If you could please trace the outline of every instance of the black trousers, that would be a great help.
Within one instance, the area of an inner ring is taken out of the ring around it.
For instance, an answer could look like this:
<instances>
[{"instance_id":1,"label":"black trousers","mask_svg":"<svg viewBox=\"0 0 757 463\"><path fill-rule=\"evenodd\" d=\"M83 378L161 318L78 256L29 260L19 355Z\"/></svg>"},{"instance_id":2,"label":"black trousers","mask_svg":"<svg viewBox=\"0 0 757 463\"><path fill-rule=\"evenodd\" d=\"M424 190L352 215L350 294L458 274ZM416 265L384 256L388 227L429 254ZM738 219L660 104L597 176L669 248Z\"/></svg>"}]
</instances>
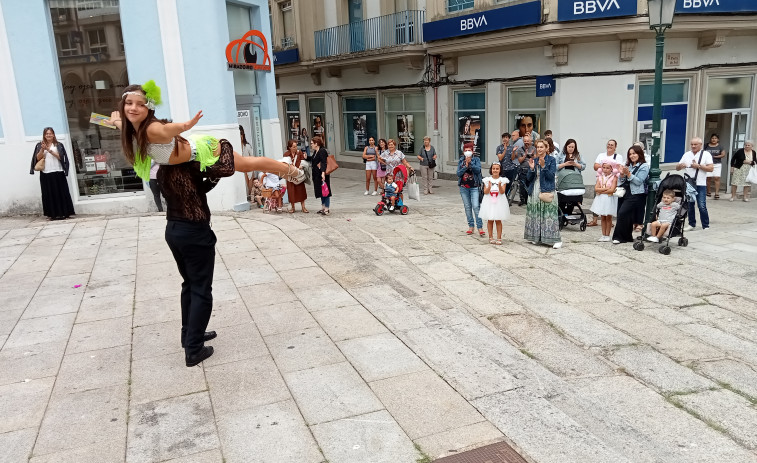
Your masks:
<instances>
[{"instance_id":1,"label":"black trousers","mask_svg":"<svg viewBox=\"0 0 757 463\"><path fill-rule=\"evenodd\" d=\"M163 209L161 201L161 194L158 181L155 179L149 179L149 186L154 198L157 208L159 212L163 212Z\"/></svg>"},{"instance_id":2,"label":"black trousers","mask_svg":"<svg viewBox=\"0 0 757 463\"><path fill-rule=\"evenodd\" d=\"M519 175L519 187L520 203L526 204L528 200L528 191L526 187L526 177L529 170L528 166L524 167L520 166L518 171Z\"/></svg>"},{"instance_id":3,"label":"black trousers","mask_svg":"<svg viewBox=\"0 0 757 463\"><path fill-rule=\"evenodd\" d=\"M178 221L168 221L166 227L165 238L177 264L178 269L183 279L180 302L182 317L181 340L187 355L193 355L199 352L204 345L203 336L207 328L212 310L212 283L214 270L216 237L209 224Z\"/></svg>"},{"instance_id":4,"label":"black trousers","mask_svg":"<svg viewBox=\"0 0 757 463\"><path fill-rule=\"evenodd\" d=\"M643 193L639 194L631 195L629 191L625 196L618 201L618 210L616 223L612 238L613 240L617 240L622 243L629 242L633 242L633 226L635 223L643 223L643 217L640 222L637 220L642 216L646 207L646 201L647 195Z\"/></svg>"}]
</instances>

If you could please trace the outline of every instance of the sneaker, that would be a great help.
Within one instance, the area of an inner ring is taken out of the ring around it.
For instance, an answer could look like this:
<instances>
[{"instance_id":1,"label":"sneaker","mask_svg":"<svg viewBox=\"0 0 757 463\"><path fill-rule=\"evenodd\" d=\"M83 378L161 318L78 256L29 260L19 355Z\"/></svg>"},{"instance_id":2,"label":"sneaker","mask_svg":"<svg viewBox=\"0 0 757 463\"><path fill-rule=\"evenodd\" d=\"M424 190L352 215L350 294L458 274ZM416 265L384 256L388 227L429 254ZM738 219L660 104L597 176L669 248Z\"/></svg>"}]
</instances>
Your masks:
<instances>
[{"instance_id":1,"label":"sneaker","mask_svg":"<svg viewBox=\"0 0 757 463\"><path fill-rule=\"evenodd\" d=\"M709 230L710 227L705 227L704 226L703 231Z\"/></svg>"},{"instance_id":2,"label":"sneaker","mask_svg":"<svg viewBox=\"0 0 757 463\"><path fill-rule=\"evenodd\" d=\"M392 211L396 210L395 209L395 208L394 206L390 206L389 210Z\"/></svg>"},{"instance_id":3,"label":"sneaker","mask_svg":"<svg viewBox=\"0 0 757 463\"><path fill-rule=\"evenodd\" d=\"M369 191L367 190L364 192L364 195L367 195L365 196L369 195Z\"/></svg>"},{"instance_id":4,"label":"sneaker","mask_svg":"<svg viewBox=\"0 0 757 463\"><path fill-rule=\"evenodd\" d=\"M562 242L556 242L558 243L554 243L552 247L554 248L552 249L560 249L562 246Z\"/></svg>"},{"instance_id":5,"label":"sneaker","mask_svg":"<svg viewBox=\"0 0 757 463\"><path fill-rule=\"evenodd\" d=\"M376 196L377 195L377 191L374 190L371 194L372 196Z\"/></svg>"},{"instance_id":6,"label":"sneaker","mask_svg":"<svg viewBox=\"0 0 757 463\"><path fill-rule=\"evenodd\" d=\"M655 243L659 243L659 239L658 238L654 236L651 236L647 238L647 241Z\"/></svg>"},{"instance_id":7,"label":"sneaker","mask_svg":"<svg viewBox=\"0 0 757 463\"><path fill-rule=\"evenodd\" d=\"M695 230L695 227L690 225L687 226L682 229L687 232Z\"/></svg>"},{"instance_id":8,"label":"sneaker","mask_svg":"<svg viewBox=\"0 0 757 463\"><path fill-rule=\"evenodd\" d=\"M612 243L615 244L620 244L620 241L618 240L613 240Z\"/></svg>"},{"instance_id":9,"label":"sneaker","mask_svg":"<svg viewBox=\"0 0 757 463\"><path fill-rule=\"evenodd\" d=\"M600 242L604 242L605 240L605 236L602 236L596 241Z\"/></svg>"}]
</instances>

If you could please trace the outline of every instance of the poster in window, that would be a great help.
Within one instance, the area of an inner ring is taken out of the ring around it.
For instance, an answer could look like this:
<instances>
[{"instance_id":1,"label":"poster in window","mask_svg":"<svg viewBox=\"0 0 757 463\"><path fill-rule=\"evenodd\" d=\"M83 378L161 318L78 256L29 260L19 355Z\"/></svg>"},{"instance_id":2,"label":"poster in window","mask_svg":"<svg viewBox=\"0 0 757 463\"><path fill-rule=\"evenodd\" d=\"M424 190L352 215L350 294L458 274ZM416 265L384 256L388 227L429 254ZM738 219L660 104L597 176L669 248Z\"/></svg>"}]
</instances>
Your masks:
<instances>
[{"instance_id":1,"label":"poster in window","mask_svg":"<svg viewBox=\"0 0 757 463\"><path fill-rule=\"evenodd\" d=\"M323 116L318 114L319 115L312 115L312 128L311 133L313 137L318 136L322 138L325 148L326 144L325 130L324 125Z\"/></svg>"},{"instance_id":2,"label":"poster in window","mask_svg":"<svg viewBox=\"0 0 757 463\"><path fill-rule=\"evenodd\" d=\"M300 133L300 124L299 115L295 114L288 114L289 139L298 140Z\"/></svg>"},{"instance_id":3,"label":"poster in window","mask_svg":"<svg viewBox=\"0 0 757 463\"><path fill-rule=\"evenodd\" d=\"M414 144L414 126L413 115L397 115L397 129L399 145L399 149L404 153L413 153L415 149Z\"/></svg>"},{"instance_id":4,"label":"poster in window","mask_svg":"<svg viewBox=\"0 0 757 463\"><path fill-rule=\"evenodd\" d=\"M518 129L521 137L527 135L533 135L533 132L540 133L540 118L536 114L530 113L519 113L515 115L515 125ZM532 140L533 143L537 140Z\"/></svg>"},{"instance_id":5,"label":"poster in window","mask_svg":"<svg viewBox=\"0 0 757 463\"><path fill-rule=\"evenodd\" d=\"M298 145L301 150L309 154L310 137L308 133L307 128L303 127L300 132Z\"/></svg>"},{"instance_id":6,"label":"poster in window","mask_svg":"<svg viewBox=\"0 0 757 463\"><path fill-rule=\"evenodd\" d=\"M645 156L648 160L651 157L654 138L652 136L652 121L638 121L637 132L637 138L644 146ZM661 119L661 134L659 156L660 157L659 162L661 163L665 162L666 125L667 121L666 119Z\"/></svg>"},{"instance_id":7,"label":"poster in window","mask_svg":"<svg viewBox=\"0 0 757 463\"><path fill-rule=\"evenodd\" d=\"M459 116L459 139L460 153L462 153L463 147L466 143L473 143L474 147L473 152L474 156L480 156L480 145L479 141L481 133L481 120L479 115L472 114L472 115Z\"/></svg>"},{"instance_id":8,"label":"poster in window","mask_svg":"<svg viewBox=\"0 0 757 463\"><path fill-rule=\"evenodd\" d=\"M367 115L363 114L364 115L353 115L353 142L354 150L359 151L363 150L367 143Z\"/></svg>"}]
</instances>

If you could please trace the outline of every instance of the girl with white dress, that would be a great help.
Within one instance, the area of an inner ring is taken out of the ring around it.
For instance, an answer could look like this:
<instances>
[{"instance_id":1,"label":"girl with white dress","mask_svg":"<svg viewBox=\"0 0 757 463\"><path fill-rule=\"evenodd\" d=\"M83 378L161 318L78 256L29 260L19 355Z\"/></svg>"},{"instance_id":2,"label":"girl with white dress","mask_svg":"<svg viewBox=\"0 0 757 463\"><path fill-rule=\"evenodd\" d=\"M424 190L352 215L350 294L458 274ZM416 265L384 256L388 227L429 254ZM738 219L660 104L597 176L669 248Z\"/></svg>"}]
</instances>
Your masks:
<instances>
[{"instance_id":1,"label":"girl with white dress","mask_svg":"<svg viewBox=\"0 0 757 463\"><path fill-rule=\"evenodd\" d=\"M489 170L490 176L483 179L484 191L484 196L480 207L479 216L481 219L487 221L487 225L490 244L501 245L502 225L502 220L507 220L510 216L508 201L505 195L506 186L509 181L506 177L500 177L501 167L499 163L495 163L491 165ZM497 235L496 241L493 237L493 228L496 223Z\"/></svg>"},{"instance_id":2,"label":"girl with white dress","mask_svg":"<svg viewBox=\"0 0 757 463\"><path fill-rule=\"evenodd\" d=\"M590 210L601 218L602 236L598 241L603 242L607 242L611 241L611 233L613 225L612 218L617 215L618 199L614 194L616 190L617 186L618 175L617 164L608 158L602 162L601 168L599 169L595 186L595 190L596 196Z\"/></svg>"}]
</instances>

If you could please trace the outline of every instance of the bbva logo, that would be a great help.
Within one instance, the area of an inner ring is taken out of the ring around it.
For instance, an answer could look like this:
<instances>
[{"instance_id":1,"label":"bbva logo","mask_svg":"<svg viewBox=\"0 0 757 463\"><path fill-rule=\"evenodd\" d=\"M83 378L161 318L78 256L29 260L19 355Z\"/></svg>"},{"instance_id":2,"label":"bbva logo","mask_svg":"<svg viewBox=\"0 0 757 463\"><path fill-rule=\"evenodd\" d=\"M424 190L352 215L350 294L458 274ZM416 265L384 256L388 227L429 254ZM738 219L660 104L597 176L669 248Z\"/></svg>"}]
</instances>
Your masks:
<instances>
[{"instance_id":1,"label":"bbva logo","mask_svg":"<svg viewBox=\"0 0 757 463\"><path fill-rule=\"evenodd\" d=\"M267 40L261 31L254 30L250 30L240 39L234 40L229 43L226 48L226 56L229 69L245 69L267 71L271 71L271 59L268 50ZM253 39L258 38L262 44ZM255 50L253 46L258 48L260 50ZM240 60L240 52L242 55L242 60Z\"/></svg>"},{"instance_id":2,"label":"bbva logo","mask_svg":"<svg viewBox=\"0 0 757 463\"><path fill-rule=\"evenodd\" d=\"M683 0L683 5L681 6L685 9L690 9L705 8L711 6L720 6L719 0Z\"/></svg>"},{"instance_id":3,"label":"bbva logo","mask_svg":"<svg viewBox=\"0 0 757 463\"><path fill-rule=\"evenodd\" d=\"M573 9L574 15L587 14L592 14L592 13L609 11L611 8L620 9L620 5L618 4L618 0L580 0L574 2Z\"/></svg>"},{"instance_id":4,"label":"bbva logo","mask_svg":"<svg viewBox=\"0 0 757 463\"><path fill-rule=\"evenodd\" d=\"M462 19L460 22L460 31L470 30L481 27L483 25L488 25L485 15L482 14L479 18L474 18Z\"/></svg>"}]
</instances>

